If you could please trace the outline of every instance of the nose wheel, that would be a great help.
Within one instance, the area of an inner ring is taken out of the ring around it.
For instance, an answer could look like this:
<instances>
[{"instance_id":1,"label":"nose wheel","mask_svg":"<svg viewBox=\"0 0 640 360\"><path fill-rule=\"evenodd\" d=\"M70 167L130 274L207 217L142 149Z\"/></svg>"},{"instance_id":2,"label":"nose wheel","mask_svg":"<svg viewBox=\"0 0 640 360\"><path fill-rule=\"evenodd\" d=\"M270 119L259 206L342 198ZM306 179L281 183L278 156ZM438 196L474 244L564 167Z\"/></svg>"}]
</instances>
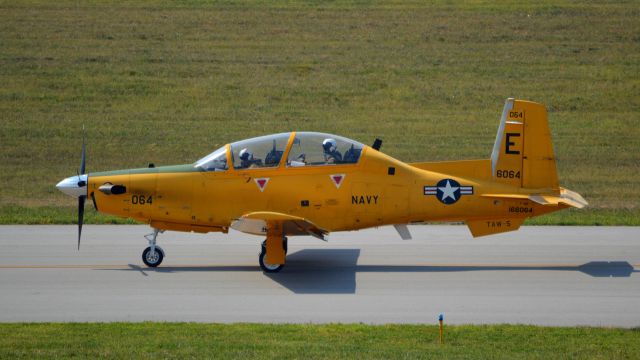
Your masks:
<instances>
[{"instance_id":1,"label":"nose wheel","mask_svg":"<svg viewBox=\"0 0 640 360\"><path fill-rule=\"evenodd\" d=\"M156 245L156 240L159 233L164 232L154 228L152 233L144 236L149 241L149 246L144 250L142 254L142 259L143 263L149 267L155 267L159 266L162 262L164 258L165 254L162 248Z\"/></svg>"},{"instance_id":2,"label":"nose wheel","mask_svg":"<svg viewBox=\"0 0 640 360\"><path fill-rule=\"evenodd\" d=\"M145 265L149 267L156 267L162 263L164 256L164 252L159 246L155 246L155 249L152 249L152 247L148 247L143 251L142 255L142 259Z\"/></svg>"}]
</instances>

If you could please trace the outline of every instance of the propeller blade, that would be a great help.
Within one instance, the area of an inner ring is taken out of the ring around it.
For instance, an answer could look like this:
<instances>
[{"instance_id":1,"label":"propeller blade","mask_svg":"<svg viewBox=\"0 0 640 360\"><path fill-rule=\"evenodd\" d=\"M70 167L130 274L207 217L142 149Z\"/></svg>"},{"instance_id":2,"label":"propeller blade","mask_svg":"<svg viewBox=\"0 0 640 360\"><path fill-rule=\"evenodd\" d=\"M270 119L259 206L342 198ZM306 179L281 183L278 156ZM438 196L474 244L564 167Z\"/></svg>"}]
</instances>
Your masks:
<instances>
[{"instance_id":1,"label":"propeller blade","mask_svg":"<svg viewBox=\"0 0 640 360\"><path fill-rule=\"evenodd\" d=\"M78 197L78 251L80 248L80 242L82 229L84 213L84 208L86 197L87 196L82 196Z\"/></svg>"},{"instance_id":2,"label":"propeller blade","mask_svg":"<svg viewBox=\"0 0 640 360\"><path fill-rule=\"evenodd\" d=\"M85 174L86 154L85 138L84 125L83 128L83 136L82 149L81 162L79 171L79 175L81 175Z\"/></svg>"},{"instance_id":3,"label":"propeller blade","mask_svg":"<svg viewBox=\"0 0 640 360\"><path fill-rule=\"evenodd\" d=\"M81 235L84 217L84 207L87 196L86 195L82 195L78 197L78 252L80 248ZM78 186L82 187L86 186L86 182L84 180L80 180L80 175L85 175L86 165L86 157L85 130L83 124L83 135L81 161L78 178L79 178Z\"/></svg>"}]
</instances>

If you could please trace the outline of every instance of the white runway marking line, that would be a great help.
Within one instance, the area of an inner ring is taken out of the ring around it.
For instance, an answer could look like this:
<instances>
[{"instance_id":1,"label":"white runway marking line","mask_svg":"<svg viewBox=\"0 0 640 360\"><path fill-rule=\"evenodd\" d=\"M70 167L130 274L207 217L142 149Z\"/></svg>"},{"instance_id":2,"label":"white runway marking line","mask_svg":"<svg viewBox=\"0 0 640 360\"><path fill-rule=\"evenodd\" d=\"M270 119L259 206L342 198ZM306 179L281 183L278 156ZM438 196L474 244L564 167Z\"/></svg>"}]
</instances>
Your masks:
<instances>
[{"instance_id":1,"label":"white runway marking line","mask_svg":"<svg viewBox=\"0 0 640 360\"><path fill-rule=\"evenodd\" d=\"M221 267L215 264L203 265L180 264L168 266L162 266L154 268L143 267L135 264L119 265L86 265L0 265L0 269L95 269L102 269L106 268L113 269L131 269L132 266L147 270L160 269L185 268L198 268ZM465 267L488 268L496 269L501 268L518 268L513 270L515 271L530 268L556 268L560 269L565 268L578 268L586 264L456 264L431 264L414 264L412 265L404 264L400 266L407 267L415 266L440 268L445 267ZM360 266L396 266L393 264L363 264ZM233 265L222 265L223 266L248 266L245 264L235 264ZM629 264L634 268L640 268L640 264Z\"/></svg>"}]
</instances>

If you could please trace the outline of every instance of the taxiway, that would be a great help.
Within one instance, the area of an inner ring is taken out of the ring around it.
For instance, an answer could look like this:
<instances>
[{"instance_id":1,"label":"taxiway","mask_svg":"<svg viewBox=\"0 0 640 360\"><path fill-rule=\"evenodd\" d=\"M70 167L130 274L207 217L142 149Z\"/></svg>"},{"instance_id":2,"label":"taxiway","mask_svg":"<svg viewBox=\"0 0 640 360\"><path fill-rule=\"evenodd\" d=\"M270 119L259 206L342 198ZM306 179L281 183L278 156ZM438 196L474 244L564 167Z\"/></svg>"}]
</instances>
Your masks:
<instances>
[{"instance_id":1,"label":"taxiway","mask_svg":"<svg viewBox=\"0 0 640 360\"><path fill-rule=\"evenodd\" d=\"M290 238L287 265L281 273L266 276L260 271L257 261L261 238L237 233L208 235L167 232L159 236L159 244L167 254L163 264L157 269L145 268L140 258L146 243L142 236L150 231L146 226L84 226L81 251L76 251L76 226L0 226L0 322L145 321L344 323L435 323L439 313L445 313L445 323L518 323L547 325L640 326L640 227L525 227L517 232L473 239L465 226L410 226L414 240L402 241L392 227L353 232L331 234L328 243L305 237Z\"/></svg>"}]
</instances>

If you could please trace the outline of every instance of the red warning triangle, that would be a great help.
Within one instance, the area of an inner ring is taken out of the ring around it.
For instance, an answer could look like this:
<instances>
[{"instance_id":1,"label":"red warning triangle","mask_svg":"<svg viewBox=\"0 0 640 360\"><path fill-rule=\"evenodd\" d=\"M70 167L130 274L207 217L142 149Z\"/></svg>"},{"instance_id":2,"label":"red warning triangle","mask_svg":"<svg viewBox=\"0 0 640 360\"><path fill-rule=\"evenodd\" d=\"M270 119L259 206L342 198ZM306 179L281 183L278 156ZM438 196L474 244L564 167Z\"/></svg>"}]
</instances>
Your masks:
<instances>
[{"instance_id":1,"label":"red warning triangle","mask_svg":"<svg viewBox=\"0 0 640 360\"><path fill-rule=\"evenodd\" d=\"M259 188L261 192L263 192L269 180L269 178L255 178L255 181Z\"/></svg>"},{"instance_id":2,"label":"red warning triangle","mask_svg":"<svg viewBox=\"0 0 640 360\"><path fill-rule=\"evenodd\" d=\"M336 188L340 188L340 187L346 176L346 174L331 174L333 175L329 175L331 179L336 187Z\"/></svg>"}]
</instances>

